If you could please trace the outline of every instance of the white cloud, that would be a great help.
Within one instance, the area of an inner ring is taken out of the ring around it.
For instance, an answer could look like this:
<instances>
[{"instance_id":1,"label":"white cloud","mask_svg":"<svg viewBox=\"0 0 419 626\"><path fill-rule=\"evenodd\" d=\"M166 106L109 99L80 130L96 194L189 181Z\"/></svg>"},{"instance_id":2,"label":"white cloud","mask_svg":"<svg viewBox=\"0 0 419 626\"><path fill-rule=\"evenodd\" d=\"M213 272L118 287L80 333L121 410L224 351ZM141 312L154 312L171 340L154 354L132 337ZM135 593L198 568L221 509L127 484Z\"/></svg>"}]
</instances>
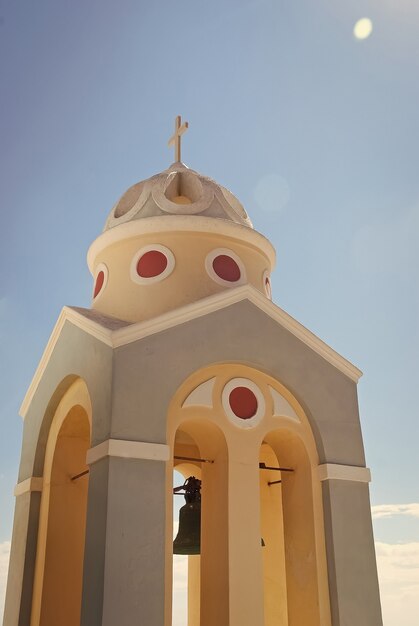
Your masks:
<instances>
[{"instance_id":1,"label":"white cloud","mask_svg":"<svg viewBox=\"0 0 419 626\"><path fill-rule=\"evenodd\" d=\"M384 626L417 626L419 611L419 542L399 544L388 544L377 541L376 546L377 564L380 586Z\"/></svg>"},{"instance_id":2,"label":"white cloud","mask_svg":"<svg viewBox=\"0 0 419 626\"><path fill-rule=\"evenodd\" d=\"M377 519L390 517L397 516L406 516L419 517L419 503L412 503L408 504L398 504L376 505L372 507L372 515L373 519Z\"/></svg>"},{"instance_id":3,"label":"white cloud","mask_svg":"<svg viewBox=\"0 0 419 626\"><path fill-rule=\"evenodd\" d=\"M4 605L6 589L7 578L9 561L11 541L6 541L1 543L0 544L0 622L2 621L4 610Z\"/></svg>"}]
</instances>

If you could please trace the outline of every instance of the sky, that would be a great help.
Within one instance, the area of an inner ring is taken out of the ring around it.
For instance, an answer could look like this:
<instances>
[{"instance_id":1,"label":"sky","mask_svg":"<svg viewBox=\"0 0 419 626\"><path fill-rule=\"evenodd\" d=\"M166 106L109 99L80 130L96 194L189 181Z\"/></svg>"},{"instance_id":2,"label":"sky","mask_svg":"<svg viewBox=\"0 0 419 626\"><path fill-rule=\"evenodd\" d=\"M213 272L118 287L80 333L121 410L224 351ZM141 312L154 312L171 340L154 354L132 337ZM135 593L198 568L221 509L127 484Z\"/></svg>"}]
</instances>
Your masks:
<instances>
[{"instance_id":1,"label":"sky","mask_svg":"<svg viewBox=\"0 0 419 626\"><path fill-rule=\"evenodd\" d=\"M279 258L272 278L274 302L365 372L359 383L360 410L367 462L372 471L371 496L384 620L384 626L419 626L419 508L418 413L415 398L418 376L419 177L418 172L419 118L419 3L415 0L294 0L167 1L111 0L0 0L0 367L0 616L13 518L13 491L19 463L22 425L18 410L62 305L90 306L92 280L86 265L86 249L99 234L114 203L130 185L168 167L174 159L166 144L178 113L191 125L183 140L183 161L228 188L242 201L256 227L272 241ZM371 20L372 32L361 40L354 35L354 26L362 17Z\"/></svg>"}]
</instances>

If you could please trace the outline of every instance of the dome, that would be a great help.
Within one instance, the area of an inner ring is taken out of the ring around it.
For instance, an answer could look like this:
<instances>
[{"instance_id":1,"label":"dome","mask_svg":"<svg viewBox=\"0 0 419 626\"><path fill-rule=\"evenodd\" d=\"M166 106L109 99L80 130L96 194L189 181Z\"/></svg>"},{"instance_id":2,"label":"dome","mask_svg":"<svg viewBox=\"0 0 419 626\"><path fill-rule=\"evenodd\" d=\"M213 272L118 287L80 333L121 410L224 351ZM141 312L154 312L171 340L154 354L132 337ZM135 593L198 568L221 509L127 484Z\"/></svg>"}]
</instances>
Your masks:
<instances>
[{"instance_id":1,"label":"dome","mask_svg":"<svg viewBox=\"0 0 419 626\"><path fill-rule=\"evenodd\" d=\"M112 209L105 224L104 231L124 223L145 218L173 215L182 215L219 218L252 228L252 224L243 206L231 192L211 179L196 172L180 162L176 162L166 170L132 186L126 191Z\"/></svg>"}]
</instances>

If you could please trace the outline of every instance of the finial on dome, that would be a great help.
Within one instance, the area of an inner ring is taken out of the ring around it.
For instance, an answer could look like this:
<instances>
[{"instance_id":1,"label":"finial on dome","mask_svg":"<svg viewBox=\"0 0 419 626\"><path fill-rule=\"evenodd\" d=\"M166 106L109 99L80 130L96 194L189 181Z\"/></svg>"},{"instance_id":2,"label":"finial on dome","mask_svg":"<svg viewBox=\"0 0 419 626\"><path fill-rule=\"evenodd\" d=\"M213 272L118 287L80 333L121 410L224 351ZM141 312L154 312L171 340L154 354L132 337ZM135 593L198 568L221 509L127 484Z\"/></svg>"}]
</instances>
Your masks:
<instances>
[{"instance_id":1,"label":"finial on dome","mask_svg":"<svg viewBox=\"0 0 419 626\"><path fill-rule=\"evenodd\" d=\"M168 146L175 145L175 162L181 162L181 137L184 132L188 129L188 122L181 123L181 117L182 116L178 115L175 120L175 131L171 138L170 138L168 142Z\"/></svg>"}]
</instances>

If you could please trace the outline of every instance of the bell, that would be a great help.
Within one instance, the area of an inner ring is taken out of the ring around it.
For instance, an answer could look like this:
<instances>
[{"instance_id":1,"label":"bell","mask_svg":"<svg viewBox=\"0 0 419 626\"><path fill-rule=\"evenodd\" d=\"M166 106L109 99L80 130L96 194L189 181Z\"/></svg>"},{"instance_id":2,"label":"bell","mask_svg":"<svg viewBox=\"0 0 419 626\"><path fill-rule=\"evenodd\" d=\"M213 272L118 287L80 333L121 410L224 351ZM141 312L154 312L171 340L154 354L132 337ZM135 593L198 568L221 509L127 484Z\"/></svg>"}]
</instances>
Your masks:
<instances>
[{"instance_id":1,"label":"bell","mask_svg":"<svg viewBox=\"0 0 419 626\"><path fill-rule=\"evenodd\" d=\"M200 490L202 482L194 477L189 477L183 486L175 488L173 492L177 493L181 490L185 491L184 495L186 502L179 512L179 529L176 537L173 543L173 553L183 555L193 555L200 554L200 538L201 516L201 497Z\"/></svg>"}]
</instances>

